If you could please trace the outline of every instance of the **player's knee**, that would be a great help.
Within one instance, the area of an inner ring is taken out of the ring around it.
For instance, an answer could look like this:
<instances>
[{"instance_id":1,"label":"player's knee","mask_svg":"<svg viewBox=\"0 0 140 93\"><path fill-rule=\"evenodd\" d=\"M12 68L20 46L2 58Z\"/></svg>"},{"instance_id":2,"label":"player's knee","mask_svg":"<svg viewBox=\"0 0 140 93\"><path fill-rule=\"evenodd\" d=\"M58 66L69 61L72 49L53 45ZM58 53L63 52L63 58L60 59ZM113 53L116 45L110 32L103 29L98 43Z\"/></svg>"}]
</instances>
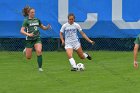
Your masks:
<instances>
[{"instance_id":1,"label":"player's knee","mask_svg":"<svg viewBox=\"0 0 140 93\"><path fill-rule=\"evenodd\" d=\"M42 51L40 50L38 50L36 51L37 55L41 55L42 53Z\"/></svg>"},{"instance_id":2,"label":"player's knee","mask_svg":"<svg viewBox=\"0 0 140 93\"><path fill-rule=\"evenodd\" d=\"M68 56L67 55L68 59L70 59L74 57L69 55Z\"/></svg>"},{"instance_id":3,"label":"player's knee","mask_svg":"<svg viewBox=\"0 0 140 93\"><path fill-rule=\"evenodd\" d=\"M28 56L29 57L25 57L29 60L32 58Z\"/></svg>"},{"instance_id":4,"label":"player's knee","mask_svg":"<svg viewBox=\"0 0 140 93\"><path fill-rule=\"evenodd\" d=\"M84 56L80 56L80 59L85 59L85 57Z\"/></svg>"},{"instance_id":5,"label":"player's knee","mask_svg":"<svg viewBox=\"0 0 140 93\"><path fill-rule=\"evenodd\" d=\"M134 50L138 50L138 47L136 46L134 46Z\"/></svg>"}]
</instances>

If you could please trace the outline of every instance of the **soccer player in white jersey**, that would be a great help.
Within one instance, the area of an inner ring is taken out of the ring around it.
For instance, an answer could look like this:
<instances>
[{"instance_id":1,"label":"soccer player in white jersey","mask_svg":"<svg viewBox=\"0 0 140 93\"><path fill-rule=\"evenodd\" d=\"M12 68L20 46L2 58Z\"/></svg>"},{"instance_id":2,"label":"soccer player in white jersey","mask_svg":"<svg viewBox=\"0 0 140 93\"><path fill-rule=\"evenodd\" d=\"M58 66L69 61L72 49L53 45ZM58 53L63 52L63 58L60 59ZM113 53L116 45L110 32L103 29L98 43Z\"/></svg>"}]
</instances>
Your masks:
<instances>
[{"instance_id":1,"label":"soccer player in white jersey","mask_svg":"<svg viewBox=\"0 0 140 93\"><path fill-rule=\"evenodd\" d=\"M94 44L94 41L90 40L82 30L82 27L81 29L80 25L73 21L75 21L75 18L74 14L70 13L68 16L68 22L64 24L61 28L60 33L60 38L62 42L62 45L66 46L65 47L66 52L70 63L72 67L71 71L77 71L77 68L76 63L73 57L73 49L76 50L77 53L80 58L82 59L89 58L87 59L91 60L91 56L87 53L84 53L81 46L77 33L78 30L84 39L85 38L89 43ZM64 39L63 34L64 32L65 37L65 41Z\"/></svg>"}]
</instances>

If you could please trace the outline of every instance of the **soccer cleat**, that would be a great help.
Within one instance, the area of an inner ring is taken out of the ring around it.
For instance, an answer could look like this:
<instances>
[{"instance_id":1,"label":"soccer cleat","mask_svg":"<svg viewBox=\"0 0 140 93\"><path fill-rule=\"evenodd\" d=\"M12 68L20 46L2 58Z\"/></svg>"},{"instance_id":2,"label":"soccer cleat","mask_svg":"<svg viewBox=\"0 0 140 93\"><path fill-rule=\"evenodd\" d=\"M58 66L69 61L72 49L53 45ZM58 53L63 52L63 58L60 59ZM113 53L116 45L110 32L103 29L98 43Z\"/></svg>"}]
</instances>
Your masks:
<instances>
[{"instance_id":1,"label":"soccer cleat","mask_svg":"<svg viewBox=\"0 0 140 93\"><path fill-rule=\"evenodd\" d=\"M23 51L24 56L26 53L26 47Z\"/></svg>"},{"instance_id":2,"label":"soccer cleat","mask_svg":"<svg viewBox=\"0 0 140 93\"><path fill-rule=\"evenodd\" d=\"M77 68L72 68L71 71L77 71Z\"/></svg>"},{"instance_id":3,"label":"soccer cleat","mask_svg":"<svg viewBox=\"0 0 140 93\"><path fill-rule=\"evenodd\" d=\"M40 70L38 71L43 72L43 69L41 68L38 69Z\"/></svg>"},{"instance_id":4,"label":"soccer cleat","mask_svg":"<svg viewBox=\"0 0 140 93\"><path fill-rule=\"evenodd\" d=\"M92 60L92 57L87 53L85 54L89 55L87 57L88 60Z\"/></svg>"}]
</instances>

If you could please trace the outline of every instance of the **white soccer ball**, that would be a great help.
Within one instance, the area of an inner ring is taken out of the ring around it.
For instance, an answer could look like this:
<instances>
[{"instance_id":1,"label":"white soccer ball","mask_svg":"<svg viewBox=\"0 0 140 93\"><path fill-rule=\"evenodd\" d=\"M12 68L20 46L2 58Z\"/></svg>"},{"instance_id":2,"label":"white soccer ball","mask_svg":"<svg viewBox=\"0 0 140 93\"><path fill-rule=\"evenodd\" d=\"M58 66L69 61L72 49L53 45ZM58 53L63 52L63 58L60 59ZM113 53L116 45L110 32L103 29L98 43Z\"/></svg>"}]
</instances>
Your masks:
<instances>
[{"instance_id":1,"label":"white soccer ball","mask_svg":"<svg viewBox=\"0 0 140 93\"><path fill-rule=\"evenodd\" d=\"M77 71L84 71L85 67L84 64L80 63L78 63L77 66Z\"/></svg>"}]
</instances>

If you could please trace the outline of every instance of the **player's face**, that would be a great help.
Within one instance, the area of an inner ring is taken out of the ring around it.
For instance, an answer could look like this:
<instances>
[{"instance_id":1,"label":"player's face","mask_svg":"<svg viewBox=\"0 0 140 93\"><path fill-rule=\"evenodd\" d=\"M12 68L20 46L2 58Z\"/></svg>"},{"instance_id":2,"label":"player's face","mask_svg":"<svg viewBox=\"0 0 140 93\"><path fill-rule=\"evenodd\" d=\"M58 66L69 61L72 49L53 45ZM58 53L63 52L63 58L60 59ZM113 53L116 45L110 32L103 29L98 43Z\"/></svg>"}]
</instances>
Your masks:
<instances>
[{"instance_id":1,"label":"player's face","mask_svg":"<svg viewBox=\"0 0 140 93\"><path fill-rule=\"evenodd\" d=\"M69 16L68 20L69 24L73 24L74 20L74 16Z\"/></svg>"},{"instance_id":2,"label":"player's face","mask_svg":"<svg viewBox=\"0 0 140 93\"><path fill-rule=\"evenodd\" d=\"M29 16L30 18L34 18L35 14L35 10L33 9L32 8L29 12Z\"/></svg>"}]
</instances>

